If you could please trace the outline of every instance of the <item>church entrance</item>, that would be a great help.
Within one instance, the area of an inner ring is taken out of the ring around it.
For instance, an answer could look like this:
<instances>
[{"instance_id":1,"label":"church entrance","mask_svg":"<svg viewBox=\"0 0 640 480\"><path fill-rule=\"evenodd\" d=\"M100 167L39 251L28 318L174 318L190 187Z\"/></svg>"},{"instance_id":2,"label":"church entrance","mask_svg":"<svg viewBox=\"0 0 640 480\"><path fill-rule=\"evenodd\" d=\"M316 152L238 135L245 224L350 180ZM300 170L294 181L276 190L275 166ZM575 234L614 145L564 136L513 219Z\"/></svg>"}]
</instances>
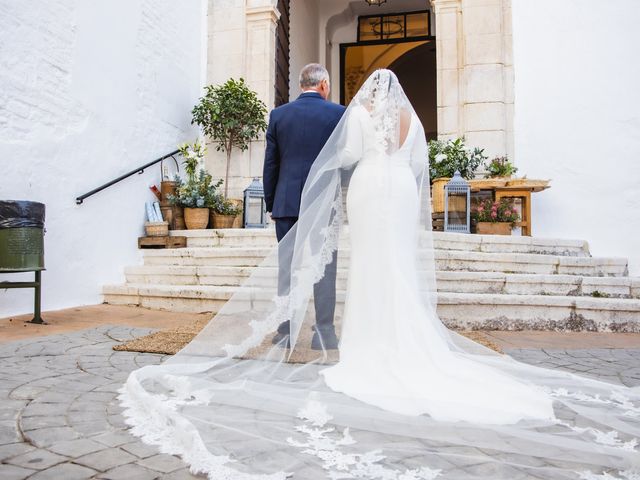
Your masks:
<instances>
[{"instance_id":1,"label":"church entrance","mask_svg":"<svg viewBox=\"0 0 640 480\"><path fill-rule=\"evenodd\" d=\"M431 34L430 16L428 10L395 14L358 16L357 42L340 44L340 100L342 104L347 105L369 75L378 68L387 68L395 72L424 126L428 139L437 138L436 50L435 39Z\"/></svg>"}]
</instances>

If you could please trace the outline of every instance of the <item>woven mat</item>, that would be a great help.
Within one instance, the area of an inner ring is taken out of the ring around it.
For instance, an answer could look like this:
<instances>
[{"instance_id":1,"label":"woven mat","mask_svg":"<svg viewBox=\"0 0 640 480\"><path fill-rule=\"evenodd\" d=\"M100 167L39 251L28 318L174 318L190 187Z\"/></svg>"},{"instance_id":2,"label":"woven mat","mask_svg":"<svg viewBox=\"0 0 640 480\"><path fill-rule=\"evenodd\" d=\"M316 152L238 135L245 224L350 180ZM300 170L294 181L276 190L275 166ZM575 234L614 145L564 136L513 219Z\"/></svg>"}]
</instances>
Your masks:
<instances>
[{"instance_id":1,"label":"woven mat","mask_svg":"<svg viewBox=\"0 0 640 480\"><path fill-rule=\"evenodd\" d=\"M200 319L179 327L162 330L113 346L113 350L147 353L166 354L172 355L176 353L192 340L209 321L209 319ZM313 360L319 360L323 353L306 348L296 348L289 360L292 363L306 363ZM485 333L478 331L458 331L462 335L495 351L503 353L500 347L492 341ZM261 345L247 352L242 358L253 359L262 358L272 347L270 334ZM312 331L301 331L297 345L306 346L311 344ZM333 363L338 360L338 352L334 350L328 352L328 358L322 362Z\"/></svg>"}]
</instances>

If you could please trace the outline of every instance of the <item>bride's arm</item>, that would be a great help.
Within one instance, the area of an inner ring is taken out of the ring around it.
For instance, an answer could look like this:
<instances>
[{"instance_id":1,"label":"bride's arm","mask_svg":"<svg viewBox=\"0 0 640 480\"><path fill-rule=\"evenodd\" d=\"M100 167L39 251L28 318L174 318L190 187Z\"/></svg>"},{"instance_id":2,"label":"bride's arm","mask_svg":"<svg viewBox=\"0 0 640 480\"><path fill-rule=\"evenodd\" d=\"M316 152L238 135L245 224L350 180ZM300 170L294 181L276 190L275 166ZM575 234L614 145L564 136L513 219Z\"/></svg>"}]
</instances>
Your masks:
<instances>
[{"instance_id":1,"label":"bride's arm","mask_svg":"<svg viewBox=\"0 0 640 480\"><path fill-rule=\"evenodd\" d=\"M418 129L412 148L410 162L413 172L416 177L420 176L424 171L428 163L428 147L424 130L422 125L416 117L413 121L418 121Z\"/></svg>"},{"instance_id":2,"label":"bride's arm","mask_svg":"<svg viewBox=\"0 0 640 480\"><path fill-rule=\"evenodd\" d=\"M348 111L348 116L345 120L344 129L341 136L340 142L338 146L338 153L340 161L340 165L344 168L351 167L361 159L363 152L363 138L362 123L360 107L355 107Z\"/></svg>"}]
</instances>

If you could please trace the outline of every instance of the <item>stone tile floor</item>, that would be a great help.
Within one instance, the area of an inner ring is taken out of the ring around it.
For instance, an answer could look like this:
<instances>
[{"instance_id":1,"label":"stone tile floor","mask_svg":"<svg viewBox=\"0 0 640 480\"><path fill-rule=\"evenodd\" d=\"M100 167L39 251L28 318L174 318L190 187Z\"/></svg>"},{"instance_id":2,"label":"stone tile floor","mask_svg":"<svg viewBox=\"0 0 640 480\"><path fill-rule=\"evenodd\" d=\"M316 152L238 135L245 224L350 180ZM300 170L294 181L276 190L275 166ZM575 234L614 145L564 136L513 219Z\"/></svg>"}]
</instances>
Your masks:
<instances>
[{"instance_id":1,"label":"stone tile floor","mask_svg":"<svg viewBox=\"0 0 640 480\"><path fill-rule=\"evenodd\" d=\"M112 351L113 344L148 333L153 329L118 325L104 325L94 328L8 342L0 344L0 480L27 479L33 480L52 479L77 480L90 478L115 480L188 479L204 478L191 475L185 465L176 457L158 453L154 447L147 446L128 433L115 398L119 389L130 371L142 366L163 362L164 355ZM529 363L576 372L630 385L640 385L640 344L631 348L505 348L506 352L518 359Z\"/></svg>"}]
</instances>

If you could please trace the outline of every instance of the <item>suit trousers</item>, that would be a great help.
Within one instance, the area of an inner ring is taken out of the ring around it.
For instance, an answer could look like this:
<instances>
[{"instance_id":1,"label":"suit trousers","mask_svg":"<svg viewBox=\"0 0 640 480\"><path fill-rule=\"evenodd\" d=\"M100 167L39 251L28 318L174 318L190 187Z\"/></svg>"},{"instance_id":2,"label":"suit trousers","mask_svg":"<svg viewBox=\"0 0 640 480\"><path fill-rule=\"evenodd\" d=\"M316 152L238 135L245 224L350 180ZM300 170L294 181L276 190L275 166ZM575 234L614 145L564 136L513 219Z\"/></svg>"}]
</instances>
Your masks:
<instances>
[{"instance_id":1,"label":"suit trousers","mask_svg":"<svg viewBox=\"0 0 640 480\"><path fill-rule=\"evenodd\" d=\"M316 328L321 331L334 330L334 320L336 297L337 251L334 250L332 260L325 268L325 273L322 279L314 285L314 301L316 324ZM283 248L278 250L278 262L279 266L278 275L278 295L283 296L288 294L290 289L291 275L291 265L293 252L290 247L286 252ZM280 242L296 223L298 219L297 217L282 217L278 218L274 218L275 223L277 240ZM278 333L288 333L290 328L289 321L281 323L278 329Z\"/></svg>"}]
</instances>

